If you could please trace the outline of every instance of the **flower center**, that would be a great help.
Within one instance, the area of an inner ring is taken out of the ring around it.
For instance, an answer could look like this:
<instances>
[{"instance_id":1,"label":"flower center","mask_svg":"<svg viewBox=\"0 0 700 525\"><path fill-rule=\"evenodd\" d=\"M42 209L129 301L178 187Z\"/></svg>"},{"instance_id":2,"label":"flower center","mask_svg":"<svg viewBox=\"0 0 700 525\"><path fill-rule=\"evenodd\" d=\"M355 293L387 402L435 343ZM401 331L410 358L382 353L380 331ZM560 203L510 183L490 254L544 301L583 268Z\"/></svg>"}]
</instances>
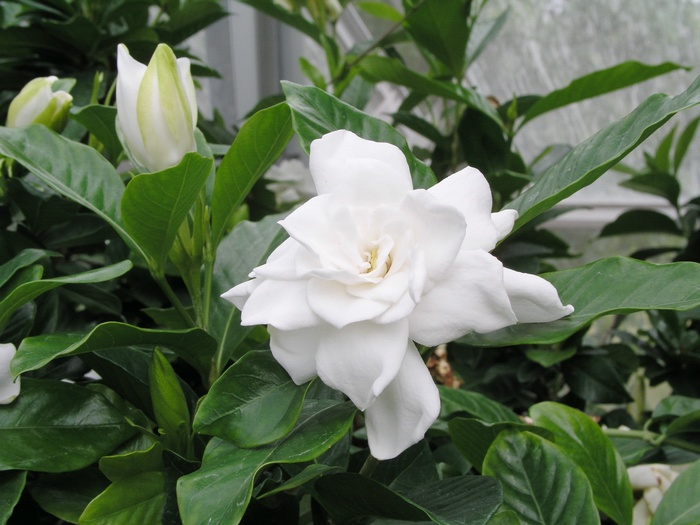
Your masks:
<instances>
[{"instance_id":1,"label":"flower center","mask_svg":"<svg viewBox=\"0 0 700 525\"><path fill-rule=\"evenodd\" d=\"M362 262L359 269L360 273L374 277L382 277L387 274L391 266L391 259L390 250L391 246L380 240L371 242L371 248L362 252Z\"/></svg>"}]
</instances>

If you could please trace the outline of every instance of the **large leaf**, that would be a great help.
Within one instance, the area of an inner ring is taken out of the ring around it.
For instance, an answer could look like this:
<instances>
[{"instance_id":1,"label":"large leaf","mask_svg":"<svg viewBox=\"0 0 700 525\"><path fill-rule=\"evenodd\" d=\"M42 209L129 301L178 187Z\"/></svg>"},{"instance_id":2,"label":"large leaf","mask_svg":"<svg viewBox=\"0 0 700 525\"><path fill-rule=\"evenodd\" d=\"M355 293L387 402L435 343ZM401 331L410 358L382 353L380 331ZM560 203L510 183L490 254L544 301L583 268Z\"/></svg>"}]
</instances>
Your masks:
<instances>
[{"instance_id":1,"label":"large leaf","mask_svg":"<svg viewBox=\"0 0 700 525\"><path fill-rule=\"evenodd\" d=\"M558 162L552 166L536 181L534 185L506 206L518 211L519 215L516 227L520 226L597 179L678 112L700 103L700 77L698 77L686 92L674 97L658 94L651 96L623 119L606 127L573 149Z\"/></svg>"},{"instance_id":2,"label":"large leaf","mask_svg":"<svg viewBox=\"0 0 700 525\"><path fill-rule=\"evenodd\" d=\"M39 249L24 249L19 254L0 266L0 287L4 285L17 271L27 267L46 257L60 255L57 253Z\"/></svg>"},{"instance_id":3,"label":"large leaf","mask_svg":"<svg viewBox=\"0 0 700 525\"><path fill-rule=\"evenodd\" d=\"M652 520L651 525L697 525L700 521L700 498L698 498L698 486L700 486L700 461L696 461L675 480L663 497Z\"/></svg>"},{"instance_id":4,"label":"large leaf","mask_svg":"<svg viewBox=\"0 0 700 525\"><path fill-rule=\"evenodd\" d=\"M508 422L520 423L520 420L514 412L497 402L492 400L481 394L474 392L441 386L438 386L441 400L441 414L443 418L455 413L466 412L471 416L489 423Z\"/></svg>"},{"instance_id":5,"label":"large leaf","mask_svg":"<svg viewBox=\"0 0 700 525\"><path fill-rule=\"evenodd\" d=\"M80 516L89 503L108 486L108 481L95 466L80 470L58 474L45 474L37 478L30 488L31 496L39 505L45 511L68 523L78 523Z\"/></svg>"},{"instance_id":6,"label":"large leaf","mask_svg":"<svg viewBox=\"0 0 700 525\"><path fill-rule=\"evenodd\" d=\"M0 473L0 524L5 525L12 514L14 508L21 496L25 486L27 471L6 471Z\"/></svg>"},{"instance_id":7,"label":"large leaf","mask_svg":"<svg viewBox=\"0 0 700 525\"><path fill-rule=\"evenodd\" d=\"M142 328L123 323L108 322L98 325L86 334L47 334L25 338L20 345L11 366L14 376L42 367L56 358L115 348L140 345L161 346L171 349L204 374L208 372L210 361L217 342L203 330L196 328L184 330L163 330Z\"/></svg>"},{"instance_id":8,"label":"large leaf","mask_svg":"<svg viewBox=\"0 0 700 525\"><path fill-rule=\"evenodd\" d=\"M0 432L4 438L0 451L0 469L22 469L47 472L65 472L85 467L111 451L118 445L136 433L136 429L129 425L124 415L104 396L90 389L58 381L23 379L21 395L11 404L0 406Z\"/></svg>"},{"instance_id":9,"label":"large leaf","mask_svg":"<svg viewBox=\"0 0 700 525\"><path fill-rule=\"evenodd\" d=\"M283 89L292 112L294 128L304 149L308 151L311 142L329 132L341 129L346 129L365 139L390 143L400 148L406 157L412 175L414 188L428 188L437 182L432 170L416 158L411 151L405 139L387 123L368 115L337 99L316 87L304 87L283 81Z\"/></svg>"},{"instance_id":10,"label":"large leaf","mask_svg":"<svg viewBox=\"0 0 700 525\"><path fill-rule=\"evenodd\" d=\"M578 465L590 481L595 502L598 508L620 525L631 525L633 504L632 489L625 465L611 442L598 425L587 415L579 411L557 403L544 402L531 407L529 412L535 423L549 430L554 434L556 446Z\"/></svg>"},{"instance_id":11,"label":"large leaf","mask_svg":"<svg viewBox=\"0 0 700 525\"><path fill-rule=\"evenodd\" d=\"M668 62L656 65L649 65L634 61L629 61L579 77L563 88L551 92L543 96L525 112L521 127L527 122L545 113L562 107L636 84L648 79L680 69L686 69L677 64Z\"/></svg>"},{"instance_id":12,"label":"large leaf","mask_svg":"<svg viewBox=\"0 0 700 525\"><path fill-rule=\"evenodd\" d=\"M257 351L248 353L230 367L212 386L209 392L198 408L194 421L195 431L216 436L231 442L242 448L249 448L273 442L281 438L289 432L299 416L306 392L310 383L303 386L297 386L269 352L265 351Z\"/></svg>"},{"instance_id":13,"label":"large leaf","mask_svg":"<svg viewBox=\"0 0 700 525\"><path fill-rule=\"evenodd\" d=\"M461 343L478 346L505 346L519 344L549 344L561 341L596 319L604 315L654 309L669 310L688 310L700 305L700 265L692 262L684 262L659 265L621 257L610 257L576 268L542 275L555 286L563 303L574 305L575 311L565 318L548 323L518 324L486 334L472 334L460 339Z\"/></svg>"},{"instance_id":14,"label":"large leaf","mask_svg":"<svg viewBox=\"0 0 700 525\"><path fill-rule=\"evenodd\" d=\"M295 463L309 461L323 453L348 432L356 410L351 404L331 404L316 402L305 406L295 428L282 439L274 444L253 449L242 449L218 438L212 439L206 448L200 470L181 478L178 483L178 500L184 525L201 525L213 523L224 523L235 525L239 523L251 498L255 476L264 466L276 463Z\"/></svg>"},{"instance_id":15,"label":"large leaf","mask_svg":"<svg viewBox=\"0 0 700 525\"><path fill-rule=\"evenodd\" d=\"M428 521L441 525L485 525L502 502L502 496L499 484L494 480L487 477L470 475L450 478L428 483L402 493L398 493L372 480L358 474L348 473L327 475L319 479L314 486L319 500L337 524L354 523L358 517L365 516L424 523Z\"/></svg>"},{"instance_id":16,"label":"large leaf","mask_svg":"<svg viewBox=\"0 0 700 525\"><path fill-rule=\"evenodd\" d=\"M225 232L229 221L260 176L267 170L283 151L292 136L291 114L287 104L279 104L255 113L240 129L231 147L223 158L217 171L212 199L212 242L215 247Z\"/></svg>"},{"instance_id":17,"label":"large leaf","mask_svg":"<svg viewBox=\"0 0 700 525\"><path fill-rule=\"evenodd\" d=\"M86 106L71 115L72 118L79 122L89 130L103 145L109 158L116 161L123 150L122 145L118 137L116 129L115 121L117 113L116 107L95 104Z\"/></svg>"},{"instance_id":18,"label":"large leaf","mask_svg":"<svg viewBox=\"0 0 700 525\"><path fill-rule=\"evenodd\" d=\"M4 327L13 312L23 305L51 289L68 284L80 284L104 282L119 277L131 269L132 265L130 261L123 261L116 264L77 274L40 280L32 280L24 283L11 290L0 302L0 331Z\"/></svg>"},{"instance_id":19,"label":"large leaf","mask_svg":"<svg viewBox=\"0 0 700 525\"><path fill-rule=\"evenodd\" d=\"M38 177L53 190L91 210L110 224L132 249L140 251L135 242L124 228L119 208L124 189L122 181L112 165L94 149L61 137L42 125L33 125L23 129L0 127L0 153L17 161Z\"/></svg>"},{"instance_id":20,"label":"large leaf","mask_svg":"<svg viewBox=\"0 0 700 525\"><path fill-rule=\"evenodd\" d=\"M502 484L504 495L504 506L517 512L521 525L546 525L579 524L593 525L601 523L594 502L590 484L578 466L554 445L543 438L527 432L514 432L506 431L500 433L494 442L484 461L484 474L497 478Z\"/></svg>"},{"instance_id":21,"label":"large leaf","mask_svg":"<svg viewBox=\"0 0 700 525\"><path fill-rule=\"evenodd\" d=\"M643 210L632 210L625 212L615 219L612 223L606 224L599 235L601 237L605 236L638 233L646 233L650 232L659 233L666 233L674 235L682 235L682 232L676 222L667 215L653 210Z\"/></svg>"},{"instance_id":22,"label":"large leaf","mask_svg":"<svg viewBox=\"0 0 700 525\"><path fill-rule=\"evenodd\" d=\"M195 153L188 153L178 165L159 172L140 174L130 181L124 193L121 205L121 210L125 227L141 248L156 264L158 268L164 268L167 257L180 227L199 195L211 171L214 160L202 157Z\"/></svg>"}]
</instances>

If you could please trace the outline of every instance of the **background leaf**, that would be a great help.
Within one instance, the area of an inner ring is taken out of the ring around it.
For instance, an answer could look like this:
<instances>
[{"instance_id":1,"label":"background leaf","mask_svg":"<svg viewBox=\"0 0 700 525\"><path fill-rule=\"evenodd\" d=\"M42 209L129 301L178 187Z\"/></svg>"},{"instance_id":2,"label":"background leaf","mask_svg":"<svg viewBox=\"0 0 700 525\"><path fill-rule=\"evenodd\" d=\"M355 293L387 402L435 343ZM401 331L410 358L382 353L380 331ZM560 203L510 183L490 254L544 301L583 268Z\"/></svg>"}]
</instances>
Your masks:
<instances>
[{"instance_id":1,"label":"background leaf","mask_svg":"<svg viewBox=\"0 0 700 525\"><path fill-rule=\"evenodd\" d=\"M438 386L441 400L441 417L446 417L454 413L465 412L471 416L489 423L508 422L520 423L520 419L513 411L497 402L490 399L483 395L476 392L451 388L443 386Z\"/></svg>"},{"instance_id":2,"label":"background leaf","mask_svg":"<svg viewBox=\"0 0 700 525\"><path fill-rule=\"evenodd\" d=\"M4 525L11 516L14 508L21 496L25 486L27 473L26 471L6 471L0 473L0 524Z\"/></svg>"},{"instance_id":3,"label":"background leaf","mask_svg":"<svg viewBox=\"0 0 700 525\"><path fill-rule=\"evenodd\" d=\"M700 461L696 461L686 470L679 475L664 495L652 520L651 525L695 525L700 522L700 500L697 496L697 491L700 484Z\"/></svg>"}]
</instances>

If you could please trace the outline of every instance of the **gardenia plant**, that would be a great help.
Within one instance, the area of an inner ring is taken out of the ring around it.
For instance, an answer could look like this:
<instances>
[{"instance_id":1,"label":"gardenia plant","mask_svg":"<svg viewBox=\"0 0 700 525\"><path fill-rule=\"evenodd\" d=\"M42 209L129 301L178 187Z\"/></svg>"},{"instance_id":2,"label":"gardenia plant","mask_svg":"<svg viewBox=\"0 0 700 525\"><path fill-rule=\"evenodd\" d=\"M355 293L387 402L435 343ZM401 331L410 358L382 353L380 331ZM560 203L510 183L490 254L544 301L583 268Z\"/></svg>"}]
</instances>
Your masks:
<instances>
[{"instance_id":1,"label":"gardenia plant","mask_svg":"<svg viewBox=\"0 0 700 525\"><path fill-rule=\"evenodd\" d=\"M542 278L505 269L489 252L512 228L517 215L514 209L493 213L489 185L478 169L466 168L427 190L413 190L409 167L403 153L394 145L366 140L344 129L326 135L311 144L310 169L318 194L280 222L290 237L249 275L253 278L222 295L241 309L243 325L267 324L272 353L298 385L318 376L329 386L345 393L364 412L372 456L381 460L393 458L421 439L441 411L437 389L414 343L433 347L473 332L486 333L520 322L544 322L558 319L574 311L572 306L563 306L553 286Z\"/></svg>"}]
</instances>

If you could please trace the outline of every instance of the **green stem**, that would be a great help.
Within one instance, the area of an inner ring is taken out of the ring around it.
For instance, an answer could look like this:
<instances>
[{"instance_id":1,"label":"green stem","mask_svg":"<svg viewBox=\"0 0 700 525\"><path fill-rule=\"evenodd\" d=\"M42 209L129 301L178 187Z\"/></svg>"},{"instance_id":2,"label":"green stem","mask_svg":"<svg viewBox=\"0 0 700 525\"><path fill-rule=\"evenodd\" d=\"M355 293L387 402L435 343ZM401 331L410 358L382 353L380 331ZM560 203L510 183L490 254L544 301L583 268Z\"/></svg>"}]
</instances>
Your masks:
<instances>
[{"instance_id":1,"label":"green stem","mask_svg":"<svg viewBox=\"0 0 700 525\"><path fill-rule=\"evenodd\" d=\"M700 445L683 440L672 436L668 436L647 430L632 430L610 429L604 429L604 433L610 437L617 437L639 439L656 446L663 444L669 445L696 453L700 453Z\"/></svg>"},{"instance_id":2,"label":"green stem","mask_svg":"<svg viewBox=\"0 0 700 525\"><path fill-rule=\"evenodd\" d=\"M180 315L184 322L193 328L197 325L189 314L173 290L162 272L151 269L151 274L153 278L165 294L171 304Z\"/></svg>"},{"instance_id":3,"label":"green stem","mask_svg":"<svg viewBox=\"0 0 700 525\"><path fill-rule=\"evenodd\" d=\"M359 474L366 477L370 478L375 470L379 464L379 461L370 454L368 456L360 470Z\"/></svg>"}]
</instances>

